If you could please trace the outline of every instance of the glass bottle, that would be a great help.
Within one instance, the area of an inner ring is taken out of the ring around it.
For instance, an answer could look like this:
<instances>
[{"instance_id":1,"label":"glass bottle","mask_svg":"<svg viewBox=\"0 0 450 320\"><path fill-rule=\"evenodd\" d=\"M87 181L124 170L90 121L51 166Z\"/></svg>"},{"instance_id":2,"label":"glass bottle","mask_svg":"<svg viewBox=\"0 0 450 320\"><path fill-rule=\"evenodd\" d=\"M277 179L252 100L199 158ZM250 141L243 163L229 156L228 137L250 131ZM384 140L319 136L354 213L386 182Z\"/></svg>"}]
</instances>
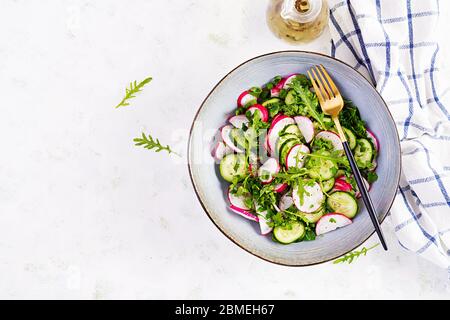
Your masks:
<instances>
[{"instance_id":1,"label":"glass bottle","mask_svg":"<svg viewBox=\"0 0 450 320\"><path fill-rule=\"evenodd\" d=\"M328 18L329 12L326 0L271 0L267 13L267 22L270 29L276 36L291 43L303 43L311 41L319 36L323 31L328 22Z\"/></svg>"}]
</instances>

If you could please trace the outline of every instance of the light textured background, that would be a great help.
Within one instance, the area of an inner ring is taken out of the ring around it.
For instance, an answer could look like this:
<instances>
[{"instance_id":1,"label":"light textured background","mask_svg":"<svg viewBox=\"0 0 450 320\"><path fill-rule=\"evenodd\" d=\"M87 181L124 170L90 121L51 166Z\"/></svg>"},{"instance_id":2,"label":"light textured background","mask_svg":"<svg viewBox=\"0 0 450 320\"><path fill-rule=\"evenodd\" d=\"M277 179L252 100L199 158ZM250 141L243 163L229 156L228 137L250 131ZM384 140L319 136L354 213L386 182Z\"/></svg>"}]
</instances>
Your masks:
<instances>
[{"instance_id":1,"label":"light textured background","mask_svg":"<svg viewBox=\"0 0 450 320\"><path fill-rule=\"evenodd\" d=\"M388 220L382 225L391 249L387 254L378 249L351 265L336 266L329 263L307 268L282 267L262 261L243 251L229 241L212 225L195 198L184 162L174 162L165 155L137 149L130 140L145 129L185 154L186 132L201 101L220 78L239 63L258 54L292 48L328 52L329 33L309 45L295 47L282 43L270 34L265 24L266 1L244 0L157 0L39 1L1 0L0 23L0 147L0 298L75 298L98 299L121 298L264 298L268 299L287 298L307 299L316 298L450 298L450 285L447 272L400 249ZM114 110L128 81L152 75L154 80L129 108ZM442 26L437 32L449 30L449 1L442 1ZM377 240L373 237L365 245L371 245ZM448 53L448 42L442 42Z\"/></svg>"}]
</instances>

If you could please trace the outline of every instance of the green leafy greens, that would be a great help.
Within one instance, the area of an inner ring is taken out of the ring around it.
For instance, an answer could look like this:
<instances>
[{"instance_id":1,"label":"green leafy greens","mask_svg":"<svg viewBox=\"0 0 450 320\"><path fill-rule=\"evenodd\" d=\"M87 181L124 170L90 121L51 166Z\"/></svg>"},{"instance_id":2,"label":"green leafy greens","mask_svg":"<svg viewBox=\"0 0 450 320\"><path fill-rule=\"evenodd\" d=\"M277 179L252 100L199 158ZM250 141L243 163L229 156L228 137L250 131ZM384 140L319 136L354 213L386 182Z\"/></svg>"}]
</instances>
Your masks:
<instances>
[{"instance_id":1,"label":"green leafy greens","mask_svg":"<svg viewBox=\"0 0 450 320\"><path fill-rule=\"evenodd\" d=\"M149 133L148 137L143 133L142 132L142 137L133 139L133 142L134 140L136 146L142 146L146 149L156 151L154 152L166 151L170 154L172 153L178 156L181 156L176 152L175 152L171 149L169 145L163 146L157 138L155 140Z\"/></svg>"},{"instance_id":2,"label":"green leafy greens","mask_svg":"<svg viewBox=\"0 0 450 320\"><path fill-rule=\"evenodd\" d=\"M129 104L129 100L135 97L136 94L142 91L143 87L151 81L152 79L153 78L149 77L140 82L134 81L129 84L129 87L126 88L125 95L122 100L115 108L117 108L130 105Z\"/></svg>"},{"instance_id":3,"label":"green leafy greens","mask_svg":"<svg viewBox=\"0 0 450 320\"><path fill-rule=\"evenodd\" d=\"M342 110L339 115L339 120L342 126L352 130L358 137L362 138L366 138L367 135L365 126L365 122L361 119L359 111L357 107L349 100L345 100L344 104L344 108Z\"/></svg>"},{"instance_id":4,"label":"green leafy greens","mask_svg":"<svg viewBox=\"0 0 450 320\"><path fill-rule=\"evenodd\" d=\"M333 261L333 264L345 263L346 262L349 264L353 262L354 260L362 255L366 255L368 251L372 250L373 249L379 245L379 243L378 243L373 246L368 248L364 247L360 250L359 251L357 250L349 253Z\"/></svg>"}]
</instances>

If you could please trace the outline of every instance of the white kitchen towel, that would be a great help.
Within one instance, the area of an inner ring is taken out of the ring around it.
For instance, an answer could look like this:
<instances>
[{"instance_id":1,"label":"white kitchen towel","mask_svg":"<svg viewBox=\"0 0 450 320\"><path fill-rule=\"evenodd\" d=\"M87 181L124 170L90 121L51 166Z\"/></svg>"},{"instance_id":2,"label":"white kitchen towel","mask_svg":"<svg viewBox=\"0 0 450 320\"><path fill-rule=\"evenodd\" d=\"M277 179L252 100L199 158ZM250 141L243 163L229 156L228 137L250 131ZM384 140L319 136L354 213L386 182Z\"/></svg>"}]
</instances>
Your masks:
<instances>
[{"instance_id":1,"label":"white kitchen towel","mask_svg":"<svg viewBox=\"0 0 450 320\"><path fill-rule=\"evenodd\" d=\"M401 141L402 157L402 171L400 184L397 196L391 209L390 218L394 225L396 234L401 246L445 268L450 268L450 100L449 89L450 79L443 77L439 62L439 46L433 37L439 16L439 0L329 0L330 12L330 29L332 37L332 55L348 63L363 74L374 84L385 100L395 120Z\"/></svg>"}]
</instances>

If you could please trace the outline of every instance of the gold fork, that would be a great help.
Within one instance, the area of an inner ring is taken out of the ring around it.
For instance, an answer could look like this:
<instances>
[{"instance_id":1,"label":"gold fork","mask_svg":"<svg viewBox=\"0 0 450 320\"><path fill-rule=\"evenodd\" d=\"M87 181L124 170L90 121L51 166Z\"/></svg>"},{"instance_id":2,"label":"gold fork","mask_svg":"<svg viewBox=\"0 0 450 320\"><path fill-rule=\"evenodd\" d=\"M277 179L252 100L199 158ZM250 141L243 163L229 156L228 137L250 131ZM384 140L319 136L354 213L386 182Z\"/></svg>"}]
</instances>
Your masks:
<instances>
[{"instance_id":1,"label":"gold fork","mask_svg":"<svg viewBox=\"0 0 450 320\"><path fill-rule=\"evenodd\" d=\"M351 168L363 200L381 243L384 249L387 250L387 246L378 221L374 207L362 177L347 141L344 133L340 124L338 116L344 105L343 99L337 87L323 66L323 65L312 67L308 72L307 72L313 86L323 112L326 114L331 116L334 122Z\"/></svg>"}]
</instances>

